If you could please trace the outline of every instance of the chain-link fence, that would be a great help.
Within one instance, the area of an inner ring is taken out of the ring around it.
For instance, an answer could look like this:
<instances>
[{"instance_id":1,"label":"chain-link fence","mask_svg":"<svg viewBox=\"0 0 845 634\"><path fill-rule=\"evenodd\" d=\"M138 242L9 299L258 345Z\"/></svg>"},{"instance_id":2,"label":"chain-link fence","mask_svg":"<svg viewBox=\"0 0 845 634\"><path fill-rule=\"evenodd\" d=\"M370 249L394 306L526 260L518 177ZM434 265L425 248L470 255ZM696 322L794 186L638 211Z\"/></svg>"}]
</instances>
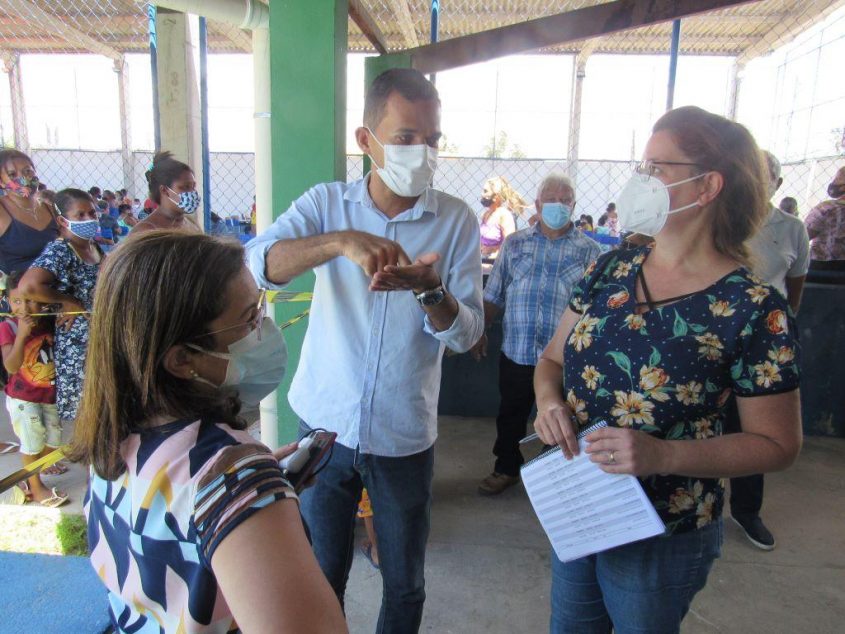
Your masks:
<instances>
[{"instance_id":1,"label":"chain-link fence","mask_svg":"<svg viewBox=\"0 0 845 634\"><path fill-rule=\"evenodd\" d=\"M442 72L438 77L450 145L443 151L435 184L480 211L478 200L485 179L502 175L530 203L540 182L551 170L567 173L577 182L578 210L597 220L628 178L632 161L640 155L652 124L665 109L670 23L663 23L545 49L566 61L534 86L517 83L519 72L496 74L496 89L470 103L455 82L447 81L452 73L479 78L481 66ZM145 173L152 159L152 117L146 6L144 2L79 0L57 3L35 0L13 4L0 1L0 49L6 81L0 81L0 142L31 152L42 180L55 190L67 186L127 189L131 197L146 198ZM841 81L841 61L845 56L845 1L766 0L683 19L674 105L693 103L748 124L762 146L771 149L783 162L784 183L774 202L788 196L795 198L802 216L823 198L845 151L845 82ZM254 159L250 151L227 151L219 130L233 127L241 138L252 134L252 101L219 98L210 104L210 162L211 208L218 216L248 218L253 203ZM598 3L593 1L555 2L457 0L440 5L440 39L447 39ZM361 0L392 51L424 44L430 39L429 0ZM244 31L209 22L209 47L215 52L242 53L242 68L249 69L250 40ZM539 118L554 127L555 144L545 151L531 122ZM372 46L350 21L349 52L372 52ZM209 84L248 74L226 70L215 60L209 68ZM364 175L361 156L348 156L347 176L351 181ZM539 57L518 57L512 62L528 76ZM461 139L471 127L486 143ZM494 113L489 123L475 112L486 108ZM554 105L534 108L554 91ZM245 86L235 93L251 95L251 86ZM59 61L68 72L51 71ZM464 110L460 119L450 109Z\"/></svg>"}]
</instances>

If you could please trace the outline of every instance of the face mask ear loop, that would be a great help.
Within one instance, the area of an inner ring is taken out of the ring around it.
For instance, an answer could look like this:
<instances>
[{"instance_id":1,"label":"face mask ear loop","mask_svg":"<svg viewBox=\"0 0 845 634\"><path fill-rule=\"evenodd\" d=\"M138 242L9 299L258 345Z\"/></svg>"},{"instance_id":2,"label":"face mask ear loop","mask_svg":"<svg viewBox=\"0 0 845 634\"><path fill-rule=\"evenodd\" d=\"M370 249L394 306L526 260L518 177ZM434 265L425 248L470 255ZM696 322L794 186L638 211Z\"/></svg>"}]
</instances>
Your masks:
<instances>
[{"instance_id":1,"label":"face mask ear loop","mask_svg":"<svg viewBox=\"0 0 845 634\"><path fill-rule=\"evenodd\" d=\"M385 151L385 147L378 139L375 134L368 126L364 126L371 136L381 148ZM384 168L378 165L374 158L371 154L367 154L372 162L377 168L379 170L383 170Z\"/></svg>"}]
</instances>

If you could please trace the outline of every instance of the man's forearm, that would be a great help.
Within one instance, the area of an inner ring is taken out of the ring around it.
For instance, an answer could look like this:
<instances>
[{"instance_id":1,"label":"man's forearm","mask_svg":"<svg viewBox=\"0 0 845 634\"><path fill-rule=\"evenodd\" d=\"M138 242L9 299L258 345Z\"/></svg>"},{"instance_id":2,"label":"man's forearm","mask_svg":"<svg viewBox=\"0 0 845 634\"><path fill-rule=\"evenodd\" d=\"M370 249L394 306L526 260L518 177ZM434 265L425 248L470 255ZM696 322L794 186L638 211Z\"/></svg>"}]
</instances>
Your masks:
<instances>
[{"instance_id":1,"label":"man's forearm","mask_svg":"<svg viewBox=\"0 0 845 634\"><path fill-rule=\"evenodd\" d=\"M439 332L447 330L452 326L458 314L459 309L457 300L451 294L447 293L443 300L438 304L431 306L423 306L423 309L426 313L433 327Z\"/></svg>"},{"instance_id":2,"label":"man's forearm","mask_svg":"<svg viewBox=\"0 0 845 634\"><path fill-rule=\"evenodd\" d=\"M268 280L276 284L284 284L301 274L343 254L345 232L332 232L319 235L296 239L282 240L275 242L267 253L265 263L265 275Z\"/></svg>"}]
</instances>

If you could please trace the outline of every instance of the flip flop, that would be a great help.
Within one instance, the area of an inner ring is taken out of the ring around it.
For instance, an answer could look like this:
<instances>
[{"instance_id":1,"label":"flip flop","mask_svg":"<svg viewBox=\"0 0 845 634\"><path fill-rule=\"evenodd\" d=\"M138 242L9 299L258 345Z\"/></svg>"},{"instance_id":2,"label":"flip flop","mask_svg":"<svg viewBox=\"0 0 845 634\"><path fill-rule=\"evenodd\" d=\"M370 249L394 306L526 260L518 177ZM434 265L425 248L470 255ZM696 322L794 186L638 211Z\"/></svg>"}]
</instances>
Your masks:
<instances>
[{"instance_id":1,"label":"flip flop","mask_svg":"<svg viewBox=\"0 0 845 634\"><path fill-rule=\"evenodd\" d=\"M13 442L2 442L0 445L0 455L10 454L18 452L20 448L20 444Z\"/></svg>"},{"instance_id":2,"label":"flip flop","mask_svg":"<svg viewBox=\"0 0 845 634\"><path fill-rule=\"evenodd\" d=\"M51 490L51 497L41 501L40 505L47 508L57 508L69 502L68 494L63 492L60 494L54 486Z\"/></svg>"},{"instance_id":3,"label":"flip flop","mask_svg":"<svg viewBox=\"0 0 845 634\"><path fill-rule=\"evenodd\" d=\"M33 499L32 493L27 481L17 483L13 491L13 503L22 505L31 502Z\"/></svg>"},{"instance_id":4,"label":"flip flop","mask_svg":"<svg viewBox=\"0 0 845 634\"><path fill-rule=\"evenodd\" d=\"M68 468L64 463L58 462L54 464L41 470L41 475L50 476L56 476L65 474L68 470Z\"/></svg>"},{"instance_id":5,"label":"flip flop","mask_svg":"<svg viewBox=\"0 0 845 634\"><path fill-rule=\"evenodd\" d=\"M372 555L373 543L362 543L359 547L359 549L366 559L374 569L379 570L379 566L373 561Z\"/></svg>"}]
</instances>

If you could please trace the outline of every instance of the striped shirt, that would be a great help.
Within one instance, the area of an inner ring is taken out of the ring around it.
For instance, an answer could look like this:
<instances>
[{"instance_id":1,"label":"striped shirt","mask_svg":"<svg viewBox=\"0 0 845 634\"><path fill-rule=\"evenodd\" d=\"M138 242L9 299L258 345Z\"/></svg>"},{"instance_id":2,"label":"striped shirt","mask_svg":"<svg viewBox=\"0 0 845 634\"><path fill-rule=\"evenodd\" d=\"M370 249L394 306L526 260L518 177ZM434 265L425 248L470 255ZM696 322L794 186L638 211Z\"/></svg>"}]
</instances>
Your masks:
<instances>
[{"instance_id":1,"label":"striped shirt","mask_svg":"<svg viewBox=\"0 0 845 634\"><path fill-rule=\"evenodd\" d=\"M573 288L581 278L586 268L601 252L600 246L574 227L558 238L550 239L543 234L539 222L532 227L513 233L506 239L487 282L484 293L484 300L504 310L503 326L504 332L502 351L510 360L523 365L534 365L550 340L566 307Z\"/></svg>"}]
</instances>

